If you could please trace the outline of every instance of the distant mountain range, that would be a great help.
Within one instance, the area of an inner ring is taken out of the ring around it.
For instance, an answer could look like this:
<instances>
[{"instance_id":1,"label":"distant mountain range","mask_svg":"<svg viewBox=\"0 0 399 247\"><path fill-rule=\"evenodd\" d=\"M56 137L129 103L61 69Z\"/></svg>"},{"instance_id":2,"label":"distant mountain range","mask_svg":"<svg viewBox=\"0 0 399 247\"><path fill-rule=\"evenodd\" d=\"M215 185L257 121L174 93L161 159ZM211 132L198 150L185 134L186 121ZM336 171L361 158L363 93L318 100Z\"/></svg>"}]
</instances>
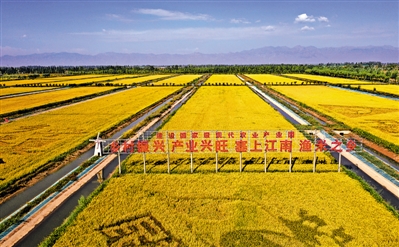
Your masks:
<instances>
[{"instance_id":1,"label":"distant mountain range","mask_svg":"<svg viewBox=\"0 0 399 247\"><path fill-rule=\"evenodd\" d=\"M47 53L15 56L5 55L0 57L3 66L11 66L15 67L32 65L51 66L104 65L154 65L158 66L167 65L186 65L190 64L194 65L211 64L305 64L331 63L354 62L363 62L376 61L386 63L399 63L399 48L391 46L338 47L318 48L311 46L306 47L302 46L297 46L290 48L285 46L277 47L268 46L262 48L246 50L239 52L208 54L199 53L183 54L152 54L132 53L128 54L111 52L94 55L86 55L75 53Z\"/></svg>"}]
</instances>

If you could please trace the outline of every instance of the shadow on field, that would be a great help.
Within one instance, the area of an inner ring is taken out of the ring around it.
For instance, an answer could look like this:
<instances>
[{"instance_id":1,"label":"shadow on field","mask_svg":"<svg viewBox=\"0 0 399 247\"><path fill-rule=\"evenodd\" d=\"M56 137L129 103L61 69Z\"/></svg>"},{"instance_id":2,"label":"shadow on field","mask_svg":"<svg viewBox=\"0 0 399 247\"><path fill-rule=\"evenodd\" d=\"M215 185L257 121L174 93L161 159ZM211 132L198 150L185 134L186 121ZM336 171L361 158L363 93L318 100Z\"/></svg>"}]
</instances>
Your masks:
<instances>
[{"instance_id":1,"label":"shadow on field","mask_svg":"<svg viewBox=\"0 0 399 247\"><path fill-rule=\"evenodd\" d=\"M317 237L321 237L325 236L330 238L339 246L343 247L354 238L350 235L345 233L345 230L342 226L332 231L330 235L319 230L319 228L327 225L324 220L315 215L308 215L306 210L301 209L299 213L300 220L293 220L285 219L279 216L279 220L289 228L292 234L287 235L287 234L266 230L237 230L225 233L221 237L220 242L220 246L227 247L234 247L264 246L279 247L285 246L288 242L290 245L301 246L319 246L323 245L319 242Z\"/></svg>"}]
</instances>

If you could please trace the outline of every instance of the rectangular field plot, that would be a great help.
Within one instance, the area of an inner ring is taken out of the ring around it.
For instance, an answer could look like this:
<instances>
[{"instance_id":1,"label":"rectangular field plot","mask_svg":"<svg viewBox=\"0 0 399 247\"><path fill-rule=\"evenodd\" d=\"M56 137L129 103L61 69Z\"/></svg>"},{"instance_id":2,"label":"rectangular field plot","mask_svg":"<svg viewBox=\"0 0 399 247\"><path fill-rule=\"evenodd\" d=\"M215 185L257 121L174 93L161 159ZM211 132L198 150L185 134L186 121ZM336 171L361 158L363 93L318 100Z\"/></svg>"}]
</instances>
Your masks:
<instances>
[{"instance_id":1,"label":"rectangular field plot","mask_svg":"<svg viewBox=\"0 0 399 247\"><path fill-rule=\"evenodd\" d=\"M7 123L0 126L0 140L1 158L5 163L0 165L0 189L4 188L7 184L25 175L33 172L47 162L72 149L91 138L96 136L97 132L102 132L135 114L145 108L180 89L180 87L163 87L151 88L147 87L145 88L136 88L130 89L107 96L49 112L43 113Z\"/></svg>"},{"instance_id":2,"label":"rectangular field plot","mask_svg":"<svg viewBox=\"0 0 399 247\"><path fill-rule=\"evenodd\" d=\"M93 78L97 78L110 76L111 75L103 74L93 74L91 75L76 75L70 76L54 77L44 78L42 79L43 81L60 82L62 81L86 79Z\"/></svg>"},{"instance_id":3,"label":"rectangular field plot","mask_svg":"<svg viewBox=\"0 0 399 247\"><path fill-rule=\"evenodd\" d=\"M53 87L15 87L10 87L6 88L0 88L0 96L10 95L14 95L18 94L31 92L40 91L51 89L55 88Z\"/></svg>"},{"instance_id":4,"label":"rectangular field plot","mask_svg":"<svg viewBox=\"0 0 399 247\"><path fill-rule=\"evenodd\" d=\"M96 83L106 83L108 82L113 83L113 81L120 79L134 77L134 75L106 75L108 76L100 75L96 75L98 76L93 76L77 78L75 76L61 77L57 79L56 78L48 79L23 80L19 80L6 82L6 86L22 85L29 84L39 84L47 86L53 85L62 86L67 86L73 84L77 84L77 85L81 84Z\"/></svg>"},{"instance_id":5,"label":"rectangular field plot","mask_svg":"<svg viewBox=\"0 0 399 247\"><path fill-rule=\"evenodd\" d=\"M262 84L299 84L303 83L303 81L274 75L268 74L247 74L245 75L261 83Z\"/></svg>"},{"instance_id":6,"label":"rectangular field plot","mask_svg":"<svg viewBox=\"0 0 399 247\"><path fill-rule=\"evenodd\" d=\"M289 86L285 87L271 87L275 90L293 99L303 103L323 113L343 122L353 128L357 127L388 141L395 144L399 144L399 106L398 101L347 90L322 86Z\"/></svg>"},{"instance_id":7,"label":"rectangular field plot","mask_svg":"<svg viewBox=\"0 0 399 247\"><path fill-rule=\"evenodd\" d=\"M196 167L201 162L198 158L209 157L215 157L216 150L224 156L238 157L237 145L244 145L248 148L240 147L243 157L249 160L256 157L258 165L254 165L247 169L264 170L264 152L268 144L267 164L271 164L270 169L288 171L289 152L285 145L291 141L292 154L295 170L301 170L312 171L313 167L309 160L313 161L313 152L301 152L301 140L308 140L299 131L280 114L247 87L201 87L176 113L163 127L160 131L168 131L168 134L174 133L174 137L170 136L167 142L169 148L172 152L174 157L187 159L191 153L186 151L189 145L194 145L198 151L193 151L196 158ZM337 166L330 157L323 153L317 152L318 161L323 160L323 170L337 171ZM140 159L135 159L132 155L126 163L127 169L136 172L143 172ZM198 131L198 137L193 139L191 144L190 131ZM204 166L205 170L216 171L211 163ZM160 162L160 169L166 172L166 162ZM296 140L291 140L288 136L288 130L293 131L292 137ZM211 132L208 139L202 137L207 131ZM153 159L154 154L148 154L147 159ZM242 133L246 132L246 137L239 139ZM238 158L233 166L238 167L239 161ZM248 142L239 144L235 142L244 140ZM164 152L162 160L166 158L166 152ZM205 144L209 144L208 148L203 148ZM220 137L215 133L220 131ZM278 164L285 164L282 166L275 166ZM151 148L156 145L151 143ZM310 150L314 150L313 144ZM183 171L189 171L185 167ZM159 139L157 143L163 142ZM233 169L238 172L238 168ZM264 135L267 130L268 134Z\"/></svg>"},{"instance_id":8,"label":"rectangular field plot","mask_svg":"<svg viewBox=\"0 0 399 247\"><path fill-rule=\"evenodd\" d=\"M244 85L245 83L239 79L236 75L224 74L220 75L218 74L214 74L203 84L206 85L231 85L229 86L236 85Z\"/></svg>"},{"instance_id":9,"label":"rectangular field plot","mask_svg":"<svg viewBox=\"0 0 399 247\"><path fill-rule=\"evenodd\" d=\"M182 75L174 77L168 79L162 80L158 82L154 83L154 85L185 85L190 83L194 80L202 76L203 75Z\"/></svg>"},{"instance_id":10,"label":"rectangular field plot","mask_svg":"<svg viewBox=\"0 0 399 247\"><path fill-rule=\"evenodd\" d=\"M366 81L357 80L341 78L336 77L322 76L317 75L299 74L286 74L287 76L291 76L300 78L313 80L318 81L327 82L333 84L372 84L372 82Z\"/></svg>"},{"instance_id":11,"label":"rectangular field plot","mask_svg":"<svg viewBox=\"0 0 399 247\"><path fill-rule=\"evenodd\" d=\"M55 247L74 246L227 246L341 246L347 247L368 246L399 246L399 220L382 204L377 202L368 192L364 190L359 182L342 173L219 173L215 174L128 174L111 180L105 188L78 216L56 243Z\"/></svg>"},{"instance_id":12,"label":"rectangular field plot","mask_svg":"<svg viewBox=\"0 0 399 247\"><path fill-rule=\"evenodd\" d=\"M80 88L75 88L59 90L55 91L23 96L4 99L0 99L1 108L0 109L0 114L5 114L21 110L27 109L44 105L48 104L67 100L75 98L89 95L107 91L114 89L114 87L78 87Z\"/></svg>"},{"instance_id":13,"label":"rectangular field plot","mask_svg":"<svg viewBox=\"0 0 399 247\"><path fill-rule=\"evenodd\" d=\"M295 129L295 127L291 124L280 114L247 87L201 87L192 97L189 101L183 105L163 128L163 130L259 130L264 129L272 130L285 129L283 130Z\"/></svg>"},{"instance_id":14,"label":"rectangular field plot","mask_svg":"<svg viewBox=\"0 0 399 247\"><path fill-rule=\"evenodd\" d=\"M361 85L360 88L376 92L388 93L392 94L399 95L399 85Z\"/></svg>"},{"instance_id":15,"label":"rectangular field plot","mask_svg":"<svg viewBox=\"0 0 399 247\"><path fill-rule=\"evenodd\" d=\"M64 76L54 77L42 78L32 79L20 80L4 81L0 81L0 83L6 84L6 86L22 85L27 84L37 84L48 83L52 84L57 83L61 83L65 81L69 81L94 78L106 77L106 75L79 75L77 76Z\"/></svg>"},{"instance_id":16,"label":"rectangular field plot","mask_svg":"<svg viewBox=\"0 0 399 247\"><path fill-rule=\"evenodd\" d=\"M121 83L125 85L129 85L146 82L151 83L152 80L157 80L162 78L172 76L170 75L151 75L147 76L141 76L133 78L122 80L114 81L114 83Z\"/></svg>"},{"instance_id":17,"label":"rectangular field plot","mask_svg":"<svg viewBox=\"0 0 399 247\"><path fill-rule=\"evenodd\" d=\"M119 80L127 78L135 77L135 75L111 75L113 76L109 76L94 78L81 79L77 80L63 81L62 83L66 85L75 84L80 85L78 84L97 83L105 84L108 83L118 83Z\"/></svg>"}]
</instances>

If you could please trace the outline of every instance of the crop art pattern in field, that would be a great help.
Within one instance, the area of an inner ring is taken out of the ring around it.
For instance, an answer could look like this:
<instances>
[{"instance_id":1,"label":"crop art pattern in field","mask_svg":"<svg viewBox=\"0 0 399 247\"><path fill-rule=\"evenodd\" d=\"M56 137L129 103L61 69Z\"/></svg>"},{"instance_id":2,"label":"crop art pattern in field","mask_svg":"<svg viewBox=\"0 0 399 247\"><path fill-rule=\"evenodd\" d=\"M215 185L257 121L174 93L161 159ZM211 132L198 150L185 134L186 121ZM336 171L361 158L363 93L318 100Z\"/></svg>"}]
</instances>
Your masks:
<instances>
[{"instance_id":1,"label":"crop art pattern in field","mask_svg":"<svg viewBox=\"0 0 399 247\"><path fill-rule=\"evenodd\" d=\"M155 88L143 87L130 89L111 95L107 96L49 112L44 113L0 125L0 143L1 157L5 164L1 164L0 169L0 189L8 183L34 171L49 161L87 141L98 133L107 130L145 108L180 89L180 87L159 87Z\"/></svg>"},{"instance_id":2,"label":"crop art pattern in field","mask_svg":"<svg viewBox=\"0 0 399 247\"><path fill-rule=\"evenodd\" d=\"M295 173L291 174L276 172L278 173L250 173L182 174L177 175L161 174L128 174L111 180L107 186L82 212L54 246L123 246L128 244L138 246L163 246L218 246L222 247L239 246L247 247L270 246L340 246L344 247L373 246L399 246L399 220L395 216L363 189L359 182L342 173Z\"/></svg>"}]
</instances>

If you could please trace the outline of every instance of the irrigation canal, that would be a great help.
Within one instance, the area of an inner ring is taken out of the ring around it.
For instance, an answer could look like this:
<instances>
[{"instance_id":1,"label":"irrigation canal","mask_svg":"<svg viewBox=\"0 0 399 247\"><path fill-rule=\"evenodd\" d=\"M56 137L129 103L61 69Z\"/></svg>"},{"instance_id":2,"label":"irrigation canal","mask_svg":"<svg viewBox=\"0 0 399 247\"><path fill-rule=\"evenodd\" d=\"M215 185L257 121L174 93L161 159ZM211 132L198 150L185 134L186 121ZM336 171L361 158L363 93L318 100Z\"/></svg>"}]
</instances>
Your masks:
<instances>
[{"instance_id":1,"label":"irrigation canal","mask_svg":"<svg viewBox=\"0 0 399 247\"><path fill-rule=\"evenodd\" d=\"M14 246L36 246L57 227L60 226L78 204L78 201L81 196L87 197L97 188L100 183L95 176L94 176L76 192L63 203L38 225ZM56 181L88 159L94 154L94 147L83 154L77 159L56 172L48 176L44 179L4 203L0 205L0 217L2 218L10 214L17 208L23 205L50 186ZM342 157L341 164L351 170L364 179L368 183L375 188L382 197L399 211L399 198L384 188L344 157ZM127 131L135 126L151 114L159 109L171 100L168 100L155 108L138 119L112 136L111 139L117 138ZM118 160L115 159L104 168L105 178L114 171L118 165ZM299 124L296 120L286 114L281 112L275 105L272 107L280 112L290 121L295 124ZM160 120L147 131L152 131L162 124ZM176 111L185 102L181 102L173 108L171 112ZM121 155L121 161L127 158L127 155ZM338 160L338 155L331 153Z\"/></svg>"},{"instance_id":2,"label":"irrigation canal","mask_svg":"<svg viewBox=\"0 0 399 247\"><path fill-rule=\"evenodd\" d=\"M81 196L85 196L86 197L92 193L100 184L95 175L89 181L82 186L72 195L54 210L31 231L18 241L14 246L36 246L56 228L61 225L66 218L71 214L74 208L78 205L78 201ZM79 157L80 161L72 162L63 168L68 167L68 169L63 169L62 173L60 172L50 180L46 180L40 187L36 187L35 190L30 190L30 193L26 195L31 199L42 192L50 186L56 181L75 168L80 164L91 157L94 152L94 147ZM162 107L172 99L170 98L141 117L116 133L110 138L112 139L120 137L125 132L129 130L141 122L148 116ZM114 172L119 163L117 158L115 159L104 167L104 178L108 177L107 175ZM23 205L30 200L26 198L14 199L19 197L23 194L21 193L9 200L17 204ZM169 114L174 112L191 97L184 98L170 110ZM159 126L160 126L165 118L164 117L150 127L147 131L154 131ZM12 204L10 202L7 206L8 211L14 211L17 207L12 208ZM120 155L121 162L126 159L128 155ZM72 163L76 163L73 168ZM188 95L192 92L185 94Z\"/></svg>"},{"instance_id":3,"label":"irrigation canal","mask_svg":"<svg viewBox=\"0 0 399 247\"><path fill-rule=\"evenodd\" d=\"M57 171L47 176L40 181L30 187L27 188L23 191L0 205L0 218L5 218L19 208L38 195L64 176L87 160L94 155L94 151L94 147L82 154L75 160L66 165ZM147 117L153 113L158 110L166 104L170 102L171 99L168 100L156 107L133 122L113 135L110 139L115 139L121 136L125 132L131 129L135 126L141 122Z\"/></svg>"}]
</instances>

